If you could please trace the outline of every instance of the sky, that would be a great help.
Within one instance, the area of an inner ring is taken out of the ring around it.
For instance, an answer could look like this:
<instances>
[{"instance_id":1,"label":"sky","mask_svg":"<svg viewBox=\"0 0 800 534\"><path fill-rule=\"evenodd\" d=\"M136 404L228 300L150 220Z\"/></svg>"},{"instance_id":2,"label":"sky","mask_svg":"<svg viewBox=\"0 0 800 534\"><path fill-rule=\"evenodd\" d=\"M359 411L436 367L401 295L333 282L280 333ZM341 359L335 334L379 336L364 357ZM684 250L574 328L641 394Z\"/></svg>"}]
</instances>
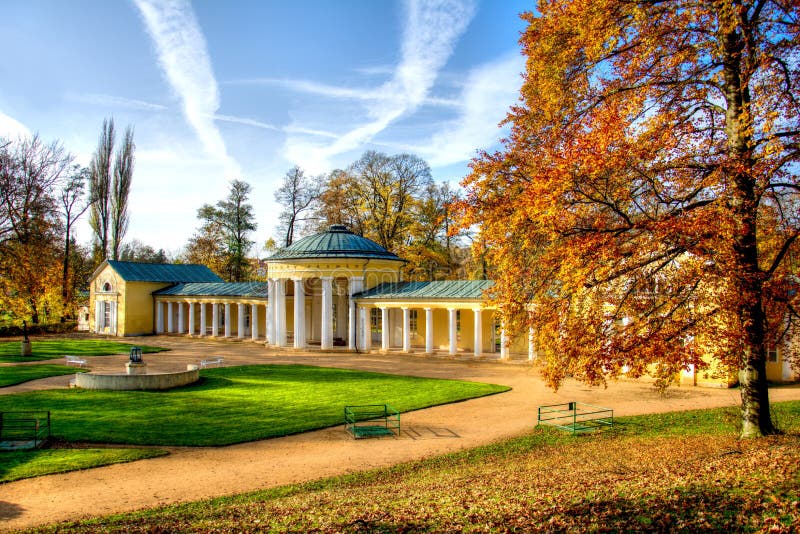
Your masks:
<instances>
[{"instance_id":1,"label":"sky","mask_svg":"<svg viewBox=\"0 0 800 534\"><path fill-rule=\"evenodd\" d=\"M204 0L0 0L0 136L15 138L36 133L45 141L59 140L81 165L87 165L97 145L103 119L113 117L119 134L129 125L134 128L136 159L130 198L130 226L127 237L177 255L198 227L197 208L225 198L232 178L248 181L257 222L254 255L263 256L262 244L275 233L280 208L273 196L287 171L296 164L314 177L350 165L369 149L391 154L412 153L429 162L434 180L459 185L477 151L497 149L504 132L498 125L518 98L525 63L517 43L524 26L518 14L533 9L533 3L516 0ZM78 227L77 240L88 244L92 234L84 217Z\"/></svg>"}]
</instances>

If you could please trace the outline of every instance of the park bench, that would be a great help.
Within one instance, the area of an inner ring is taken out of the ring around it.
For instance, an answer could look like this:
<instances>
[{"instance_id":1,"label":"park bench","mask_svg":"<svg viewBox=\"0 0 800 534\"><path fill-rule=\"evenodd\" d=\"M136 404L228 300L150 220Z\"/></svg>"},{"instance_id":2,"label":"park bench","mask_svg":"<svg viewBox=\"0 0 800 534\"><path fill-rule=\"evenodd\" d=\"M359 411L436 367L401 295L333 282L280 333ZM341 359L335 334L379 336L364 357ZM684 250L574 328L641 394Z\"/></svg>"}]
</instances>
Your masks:
<instances>
[{"instance_id":1,"label":"park bench","mask_svg":"<svg viewBox=\"0 0 800 534\"><path fill-rule=\"evenodd\" d=\"M400 412L387 404L379 404L377 405L359 405L345 406L344 410L345 420L345 430L351 434L355 439L380 436L400 436Z\"/></svg>"},{"instance_id":2,"label":"park bench","mask_svg":"<svg viewBox=\"0 0 800 534\"><path fill-rule=\"evenodd\" d=\"M575 434L613 427L613 409L577 402L568 402L559 404L539 406L537 424L552 426Z\"/></svg>"},{"instance_id":3,"label":"park bench","mask_svg":"<svg viewBox=\"0 0 800 534\"><path fill-rule=\"evenodd\" d=\"M35 448L41 446L50 436L50 411L6 411L0 413L0 443L3 448Z\"/></svg>"},{"instance_id":4,"label":"park bench","mask_svg":"<svg viewBox=\"0 0 800 534\"><path fill-rule=\"evenodd\" d=\"M65 355L66 365L75 365L79 367L85 367L87 364L87 360L84 359L77 356Z\"/></svg>"},{"instance_id":5,"label":"park bench","mask_svg":"<svg viewBox=\"0 0 800 534\"><path fill-rule=\"evenodd\" d=\"M216 357L218 358L213 358L201 360L200 364L200 368L206 368L212 366L221 366L221 364L225 362L223 357Z\"/></svg>"}]
</instances>

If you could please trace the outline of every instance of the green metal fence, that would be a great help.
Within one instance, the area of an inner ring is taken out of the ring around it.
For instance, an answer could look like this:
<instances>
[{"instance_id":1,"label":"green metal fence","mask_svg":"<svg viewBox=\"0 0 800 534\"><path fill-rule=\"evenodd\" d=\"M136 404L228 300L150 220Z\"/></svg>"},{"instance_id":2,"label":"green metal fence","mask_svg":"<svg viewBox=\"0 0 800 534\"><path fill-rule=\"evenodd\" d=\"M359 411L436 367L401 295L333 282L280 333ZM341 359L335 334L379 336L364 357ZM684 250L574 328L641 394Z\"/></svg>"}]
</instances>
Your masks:
<instances>
[{"instance_id":1,"label":"green metal fence","mask_svg":"<svg viewBox=\"0 0 800 534\"><path fill-rule=\"evenodd\" d=\"M51 435L51 420L49 411L7 411L0 413L0 442L8 444L8 448L40 447Z\"/></svg>"},{"instance_id":2,"label":"green metal fence","mask_svg":"<svg viewBox=\"0 0 800 534\"><path fill-rule=\"evenodd\" d=\"M613 409L577 402L568 402L559 404L539 406L537 424L552 426L576 434L606 428L613 427Z\"/></svg>"},{"instance_id":3,"label":"green metal fence","mask_svg":"<svg viewBox=\"0 0 800 534\"><path fill-rule=\"evenodd\" d=\"M400 412L387 404L379 405L356 405L344 407L345 428L355 439L380 436L400 436Z\"/></svg>"}]
</instances>

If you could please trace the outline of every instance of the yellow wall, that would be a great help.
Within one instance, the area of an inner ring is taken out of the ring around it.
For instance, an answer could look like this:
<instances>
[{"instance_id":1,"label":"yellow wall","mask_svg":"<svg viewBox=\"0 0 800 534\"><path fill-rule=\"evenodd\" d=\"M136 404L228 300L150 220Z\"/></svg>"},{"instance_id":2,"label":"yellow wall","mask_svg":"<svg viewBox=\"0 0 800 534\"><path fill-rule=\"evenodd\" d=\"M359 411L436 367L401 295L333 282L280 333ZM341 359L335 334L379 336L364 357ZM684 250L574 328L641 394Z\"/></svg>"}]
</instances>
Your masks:
<instances>
[{"instance_id":1,"label":"yellow wall","mask_svg":"<svg viewBox=\"0 0 800 534\"><path fill-rule=\"evenodd\" d=\"M285 262L272 261L269 265L269 278L317 278L325 276L336 278L364 277L363 290L372 288L381 283L388 282L398 282L401 278L401 269L404 262L387 260L367 260L357 259L349 260L345 259L337 260L324 259L326 260L293 260Z\"/></svg>"}]
</instances>

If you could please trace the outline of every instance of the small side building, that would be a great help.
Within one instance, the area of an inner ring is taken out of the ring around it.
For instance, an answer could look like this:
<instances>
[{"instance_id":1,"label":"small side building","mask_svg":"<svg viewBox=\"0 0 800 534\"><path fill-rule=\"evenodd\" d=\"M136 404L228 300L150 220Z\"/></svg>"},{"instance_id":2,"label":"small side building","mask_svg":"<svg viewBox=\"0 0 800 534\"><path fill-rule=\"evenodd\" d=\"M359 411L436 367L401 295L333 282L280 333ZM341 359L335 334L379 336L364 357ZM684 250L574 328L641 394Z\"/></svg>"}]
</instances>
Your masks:
<instances>
[{"instance_id":1,"label":"small side building","mask_svg":"<svg viewBox=\"0 0 800 534\"><path fill-rule=\"evenodd\" d=\"M133 336L153 334L155 307L153 292L184 282L221 282L223 281L206 266L190 264L152 264L109 260L105 260L95 271L90 280L89 310L93 311L89 320L89 330L95 333L120 336Z\"/></svg>"}]
</instances>

